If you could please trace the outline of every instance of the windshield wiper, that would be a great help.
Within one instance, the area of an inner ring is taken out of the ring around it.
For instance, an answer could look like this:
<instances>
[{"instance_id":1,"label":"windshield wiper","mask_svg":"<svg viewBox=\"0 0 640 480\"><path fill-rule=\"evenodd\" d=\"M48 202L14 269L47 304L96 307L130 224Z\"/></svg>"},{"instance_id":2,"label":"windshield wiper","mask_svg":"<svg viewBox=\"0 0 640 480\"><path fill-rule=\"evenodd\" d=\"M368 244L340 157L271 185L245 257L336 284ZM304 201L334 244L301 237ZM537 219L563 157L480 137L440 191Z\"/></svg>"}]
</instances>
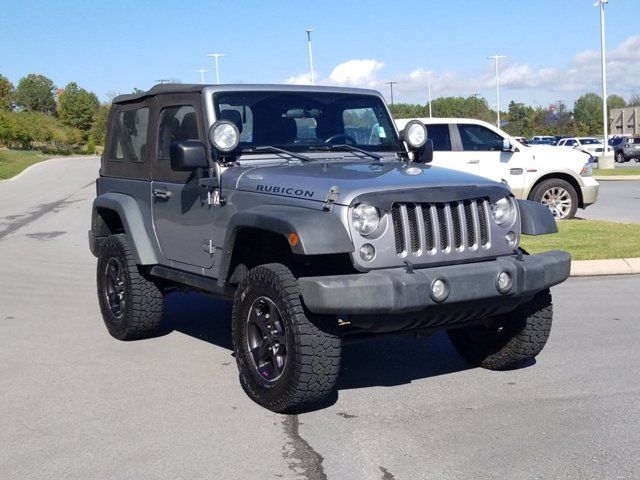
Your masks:
<instances>
[{"instance_id":1,"label":"windshield wiper","mask_svg":"<svg viewBox=\"0 0 640 480\"><path fill-rule=\"evenodd\" d=\"M281 155L288 155L294 158L304 161L312 161L312 158L305 155L293 152L287 150L272 146L261 146L257 147L254 147L248 150L251 152L255 152L257 153L266 152L273 153Z\"/></svg>"},{"instance_id":2,"label":"windshield wiper","mask_svg":"<svg viewBox=\"0 0 640 480\"><path fill-rule=\"evenodd\" d=\"M309 146L309 150L324 150L328 151L343 150L360 153L380 161L383 157L351 145L345 144L327 144L325 145L313 145Z\"/></svg>"}]
</instances>

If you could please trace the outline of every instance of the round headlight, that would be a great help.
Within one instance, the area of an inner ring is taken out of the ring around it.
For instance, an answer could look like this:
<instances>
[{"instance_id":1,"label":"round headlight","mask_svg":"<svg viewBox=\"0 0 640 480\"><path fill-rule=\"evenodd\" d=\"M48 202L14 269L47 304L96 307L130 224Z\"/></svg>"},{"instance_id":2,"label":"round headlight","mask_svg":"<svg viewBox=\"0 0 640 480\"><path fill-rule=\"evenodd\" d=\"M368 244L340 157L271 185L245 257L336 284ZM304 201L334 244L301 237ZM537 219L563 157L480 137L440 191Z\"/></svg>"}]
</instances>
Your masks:
<instances>
[{"instance_id":1,"label":"round headlight","mask_svg":"<svg viewBox=\"0 0 640 480\"><path fill-rule=\"evenodd\" d=\"M491 204L491 210L493 218L497 224L501 226L505 226L509 225L513 222L515 215L515 208L513 204L509 198L505 197Z\"/></svg>"},{"instance_id":2,"label":"round headlight","mask_svg":"<svg viewBox=\"0 0 640 480\"><path fill-rule=\"evenodd\" d=\"M427 132L426 128L424 124L418 120L412 120L406 124L403 134L403 138L406 143L412 148L420 148L425 145L427 138Z\"/></svg>"},{"instance_id":3,"label":"round headlight","mask_svg":"<svg viewBox=\"0 0 640 480\"><path fill-rule=\"evenodd\" d=\"M352 220L353 226L361 235L369 235L377 229L380 221L380 217L377 208L372 205L362 203L354 207L352 211Z\"/></svg>"},{"instance_id":4,"label":"round headlight","mask_svg":"<svg viewBox=\"0 0 640 480\"><path fill-rule=\"evenodd\" d=\"M232 121L226 120L217 120L211 127L209 131L209 139L211 144L218 150L224 153L230 152L238 146L240 138L240 133L237 126Z\"/></svg>"}]
</instances>

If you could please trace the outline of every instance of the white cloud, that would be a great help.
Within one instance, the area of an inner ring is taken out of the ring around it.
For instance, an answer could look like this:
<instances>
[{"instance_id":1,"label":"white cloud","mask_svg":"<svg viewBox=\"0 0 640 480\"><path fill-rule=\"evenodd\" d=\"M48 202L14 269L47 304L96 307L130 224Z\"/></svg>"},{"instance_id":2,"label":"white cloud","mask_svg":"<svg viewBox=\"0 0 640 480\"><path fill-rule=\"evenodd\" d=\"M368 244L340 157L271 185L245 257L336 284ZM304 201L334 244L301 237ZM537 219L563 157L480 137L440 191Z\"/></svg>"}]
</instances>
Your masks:
<instances>
[{"instance_id":1,"label":"white cloud","mask_svg":"<svg viewBox=\"0 0 640 480\"><path fill-rule=\"evenodd\" d=\"M376 60L362 59L360 60L350 60L342 63L336 66L328 77L329 82L333 84L340 85L359 86L374 87L378 85L379 81L376 76L377 72L384 67L384 63Z\"/></svg>"},{"instance_id":2,"label":"white cloud","mask_svg":"<svg viewBox=\"0 0 640 480\"><path fill-rule=\"evenodd\" d=\"M600 88L600 51L586 50L575 54L569 63L555 67L537 67L528 63L522 63L506 58L500 62L500 84L506 96L513 90L530 91L541 98L562 94L567 97L578 96L589 91L598 92ZM416 68L408 72L389 74L383 61L372 59L352 59L336 65L328 77L316 76L317 84L374 88L388 94L387 82L391 80L399 82L394 85L394 96L398 102L407 101L425 102L427 94L427 69ZM632 36L607 52L607 72L609 91L625 96L640 91L640 36ZM447 96L467 96L481 91L489 94L495 87L495 73L493 63L488 61L483 71L464 73L453 71L434 72L431 76L432 97ZM310 73L304 73L287 79L288 84L311 84Z\"/></svg>"}]
</instances>

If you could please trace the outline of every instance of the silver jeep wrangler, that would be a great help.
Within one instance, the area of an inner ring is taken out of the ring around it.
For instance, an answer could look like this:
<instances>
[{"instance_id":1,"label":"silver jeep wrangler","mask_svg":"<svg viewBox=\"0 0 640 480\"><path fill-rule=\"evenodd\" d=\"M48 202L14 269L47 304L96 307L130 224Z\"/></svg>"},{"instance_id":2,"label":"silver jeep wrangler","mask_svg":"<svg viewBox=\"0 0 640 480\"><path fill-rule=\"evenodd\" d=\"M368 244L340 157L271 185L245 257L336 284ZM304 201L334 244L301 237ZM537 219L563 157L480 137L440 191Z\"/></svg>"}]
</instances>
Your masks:
<instances>
[{"instance_id":1,"label":"silver jeep wrangler","mask_svg":"<svg viewBox=\"0 0 640 480\"><path fill-rule=\"evenodd\" d=\"M412 120L399 135L380 93L361 89L264 85L162 85L143 93L116 97L111 111L89 234L90 249L97 258L98 301L109 333L119 340L141 339L167 331L163 323L163 297L178 285L233 300L232 337L242 386L254 401L276 412L299 411L320 403L334 391L340 366L341 343L399 331L425 335L445 328L455 348L471 363L490 369L507 369L534 358L545 346L553 320L550 288L569 277L570 255L559 250L531 256L519 247L520 236L555 233L556 223L546 206L514 199L507 186L478 177L429 165L433 152L424 124Z\"/></svg>"}]
</instances>

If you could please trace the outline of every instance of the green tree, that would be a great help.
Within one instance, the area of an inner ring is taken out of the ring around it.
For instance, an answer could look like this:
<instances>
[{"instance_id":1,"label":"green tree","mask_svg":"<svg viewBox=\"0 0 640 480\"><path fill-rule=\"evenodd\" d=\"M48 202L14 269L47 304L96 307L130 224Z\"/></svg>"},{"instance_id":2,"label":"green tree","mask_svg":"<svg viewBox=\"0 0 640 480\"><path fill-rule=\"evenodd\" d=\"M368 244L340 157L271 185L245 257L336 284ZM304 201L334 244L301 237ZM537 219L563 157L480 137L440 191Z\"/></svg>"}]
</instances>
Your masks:
<instances>
[{"instance_id":1,"label":"green tree","mask_svg":"<svg viewBox=\"0 0 640 480\"><path fill-rule=\"evenodd\" d=\"M609 109L616 108L623 108L627 106L627 104L623 97L613 94L608 96L607 101L607 105Z\"/></svg>"},{"instance_id":2,"label":"green tree","mask_svg":"<svg viewBox=\"0 0 640 480\"><path fill-rule=\"evenodd\" d=\"M103 104L99 106L99 107L95 116L95 120L90 132L90 137L96 145L105 145L106 130L107 126L107 121L111 105L109 104Z\"/></svg>"},{"instance_id":3,"label":"green tree","mask_svg":"<svg viewBox=\"0 0 640 480\"><path fill-rule=\"evenodd\" d=\"M490 122L495 121L496 113L489 108L485 99L472 96L467 97L442 97L435 99L432 103L433 116L438 117L469 118L473 118Z\"/></svg>"},{"instance_id":4,"label":"green tree","mask_svg":"<svg viewBox=\"0 0 640 480\"><path fill-rule=\"evenodd\" d=\"M14 86L7 78L0 74L0 110L12 110L13 106Z\"/></svg>"},{"instance_id":5,"label":"green tree","mask_svg":"<svg viewBox=\"0 0 640 480\"><path fill-rule=\"evenodd\" d=\"M594 93L587 93L578 98L574 105L574 119L576 123L579 123L585 126L588 135L593 135L602 132L602 120L603 116L602 103L602 98L598 95Z\"/></svg>"},{"instance_id":6,"label":"green tree","mask_svg":"<svg viewBox=\"0 0 640 480\"><path fill-rule=\"evenodd\" d=\"M66 86L64 90L59 96L59 119L66 125L77 128L85 132L89 130L92 126L94 118L99 106L99 102L96 95L84 89L78 87L77 83L71 82Z\"/></svg>"},{"instance_id":7,"label":"green tree","mask_svg":"<svg viewBox=\"0 0 640 480\"><path fill-rule=\"evenodd\" d=\"M46 113L53 113L56 106L54 96L54 92L55 86L51 80L43 75L34 74L30 74L21 79L16 90L14 100L17 106L26 111L34 111Z\"/></svg>"}]
</instances>

